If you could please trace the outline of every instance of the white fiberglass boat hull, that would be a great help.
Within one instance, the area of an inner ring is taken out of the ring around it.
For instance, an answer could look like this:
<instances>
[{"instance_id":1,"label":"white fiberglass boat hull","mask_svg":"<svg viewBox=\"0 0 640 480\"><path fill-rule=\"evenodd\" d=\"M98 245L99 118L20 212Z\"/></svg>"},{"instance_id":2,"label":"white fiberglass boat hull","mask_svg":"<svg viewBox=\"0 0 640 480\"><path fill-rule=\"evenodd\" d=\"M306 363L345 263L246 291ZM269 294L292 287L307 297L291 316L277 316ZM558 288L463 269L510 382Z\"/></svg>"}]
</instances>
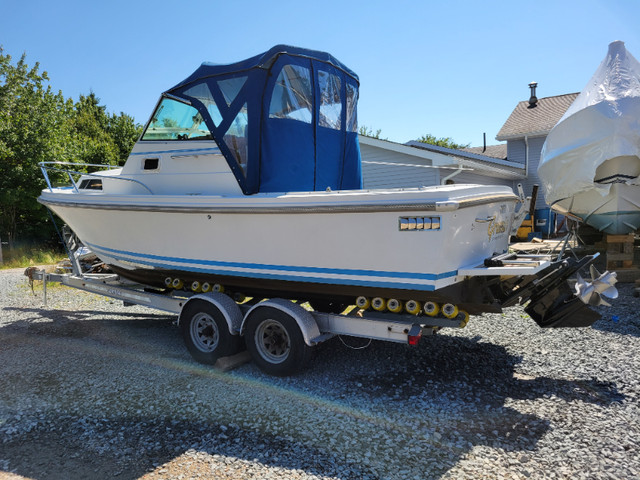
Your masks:
<instances>
[{"instance_id":1,"label":"white fiberglass boat hull","mask_svg":"<svg viewBox=\"0 0 640 480\"><path fill-rule=\"evenodd\" d=\"M506 251L517 197L506 187L464 186L445 186L402 190L323 192L257 195L238 197L109 195L76 192L72 189L44 190L40 200L64 220L85 244L107 263L138 280L146 278L149 284L161 283L169 271L187 280L220 277L237 285L265 286L273 281L297 284L293 290L315 291L318 284L355 292L360 287L399 291L399 297L411 298L415 292L430 292L460 281L458 269L479 264L486 258Z\"/></svg>"},{"instance_id":2,"label":"white fiberglass boat hull","mask_svg":"<svg viewBox=\"0 0 640 480\"><path fill-rule=\"evenodd\" d=\"M640 187L621 183L610 185L610 190L604 195L596 189L589 189L570 198L559 201L554 205L554 210L565 215L569 213L580 218L586 223L603 232L611 234L625 234L634 232L640 228Z\"/></svg>"}]
</instances>

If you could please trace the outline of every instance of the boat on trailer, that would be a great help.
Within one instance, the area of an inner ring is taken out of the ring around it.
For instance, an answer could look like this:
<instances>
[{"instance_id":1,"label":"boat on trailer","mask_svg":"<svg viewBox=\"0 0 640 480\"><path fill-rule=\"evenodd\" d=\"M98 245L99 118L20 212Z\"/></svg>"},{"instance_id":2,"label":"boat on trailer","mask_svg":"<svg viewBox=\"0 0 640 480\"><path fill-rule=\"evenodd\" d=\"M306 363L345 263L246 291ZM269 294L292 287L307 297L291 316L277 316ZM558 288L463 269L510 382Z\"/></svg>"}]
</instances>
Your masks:
<instances>
[{"instance_id":1,"label":"boat on trailer","mask_svg":"<svg viewBox=\"0 0 640 480\"><path fill-rule=\"evenodd\" d=\"M508 251L510 236L524 216L526 199L505 186L449 185L399 189L365 190L362 186L356 115L359 82L356 74L328 53L280 45L254 58L228 65L203 64L190 77L163 93L147 125L123 167L83 174L77 164L43 163L42 167L48 186L38 199L65 221L79 239L122 277L157 289L190 290L202 298L222 292L232 298L307 300L317 311L340 312L348 305L403 316L420 330L439 328L443 321L463 326L471 314L501 311L504 307L529 301L528 312L542 326L587 326L599 316L585 305L599 303L600 294L615 283L615 274L595 275L594 282L582 282L578 295L567 286L567 278L594 260L511 255ZM48 174L65 171L72 185L53 187ZM231 335L242 333L243 327L230 325ZM277 300L274 308L286 308Z\"/></svg>"}]
</instances>

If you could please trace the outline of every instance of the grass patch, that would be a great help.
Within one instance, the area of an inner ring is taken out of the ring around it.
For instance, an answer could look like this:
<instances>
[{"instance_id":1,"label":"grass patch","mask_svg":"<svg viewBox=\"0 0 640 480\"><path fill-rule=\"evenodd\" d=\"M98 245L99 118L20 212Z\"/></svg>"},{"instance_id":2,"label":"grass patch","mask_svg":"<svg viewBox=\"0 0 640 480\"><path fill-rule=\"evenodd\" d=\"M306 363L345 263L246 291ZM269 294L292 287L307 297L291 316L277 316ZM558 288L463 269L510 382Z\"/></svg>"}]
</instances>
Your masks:
<instances>
[{"instance_id":1,"label":"grass patch","mask_svg":"<svg viewBox=\"0 0 640 480\"><path fill-rule=\"evenodd\" d=\"M10 250L3 247L3 257L4 263L0 265L0 269L25 268L30 266L49 265L55 264L66 258L65 254L57 250L38 247L17 247Z\"/></svg>"}]
</instances>

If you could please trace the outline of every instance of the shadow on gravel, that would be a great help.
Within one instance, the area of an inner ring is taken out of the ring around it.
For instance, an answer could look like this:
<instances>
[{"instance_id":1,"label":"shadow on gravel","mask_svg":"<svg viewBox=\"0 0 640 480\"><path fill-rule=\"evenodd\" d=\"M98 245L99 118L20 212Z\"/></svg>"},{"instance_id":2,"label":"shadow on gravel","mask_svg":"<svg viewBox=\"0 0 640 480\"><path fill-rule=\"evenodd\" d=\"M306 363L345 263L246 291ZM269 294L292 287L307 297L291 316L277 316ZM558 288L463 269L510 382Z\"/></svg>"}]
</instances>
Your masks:
<instances>
[{"instance_id":1,"label":"shadow on gravel","mask_svg":"<svg viewBox=\"0 0 640 480\"><path fill-rule=\"evenodd\" d=\"M285 471L298 470L313 475L349 479L374 479L353 462L349 465L337 464L333 456L315 449L293 444L283 440L232 427L162 418L117 419L61 417L50 421L45 425L3 444L0 450L0 479L3 473L2 460L8 460L10 472L36 480L105 479L109 478L132 480L142 477L171 479L180 478L228 479L243 478L262 478L243 475L243 466L231 463L237 458ZM196 451L232 459L227 466L222 459L214 466L198 464ZM193 454L181 458L189 450ZM271 478L281 478L276 472ZM94 446L90 451L86 444Z\"/></svg>"},{"instance_id":2,"label":"shadow on gravel","mask_svg":"<svg viewBox=\"0 0 640 480\"><path fill-rule=\"evenodd\" d=\"M173 323L176 317L171 315L138 313L93 311L87 310L54 310L35 308L25 308L5 307L1 311L24 314L12 322L5 322L6 326L0 329L16 331L23 330L31 334L47 337L66 337L85 338L107 327L141 329L158 328Z\"/></svg>"},{"instance_id":3,"label":"shadow on gravel","mask_svg":"<svg viewBox=\"0 0 640 480\"><path fill-rule=\"evenodd\" d=\"M169 317L175 318L177 316L165 315L158 313L136 313L109 311L85 310L70 310L42 308L30 308L4 307L1 311L10 312L17 312L25 314L31 314L33 315L25 319L21 319L22 322L32 320L39 320L48 319L54 321L58 321L62 320L66 322L78 321L102 315L110 317L121 318L128 318L156 320Z\"/></svg>"},{"instance_id":4,"label":"shadow on gravel","mask_svg":"<svg viewBox=\"0 0 640 480\"><path fill-rule=\"evenodd\" d=\"M450 448L458 453L448 459L446 469L427 478L439 478L476 445L484 445L509 451L532 451L551 427L550 419L544 416L522 413L506 405L510 399L533 401L553 397L561 400L560 405L577 401L605 406L625 401L625 397L613 382L603 382L595 379L565 380L540 376L535 377L518 374L514 369L521 361L521 357L512 355L502 346L483 342L478 338L468 338L443 335L425 339L418 349L392 344L379 344L360 356L357 361L351 360L350 365L365 364L371 368L370 372L351 375L349 386L341 396L349 403L349 397L367 397L371 403L385 404L391 411L405 409L408 422L413 422L415 428L434 432L444 449ZM525 465L518 465L521 475L528 476ZM420 457L420 448L415 448L416 457Z\"/></svg>"},{"instance_id":5,"label":"shadow on gravel","mask_svg":"<svg viewBox=\"0 0 640 480\"><path fill-rule=\"evenodd\" d=\"M174 317L140 313L45 310L47 309L13 309L20 319L0 329L0 343L4 333L45 340L35 347L62 347L67 350L46 352L51 361L25 364L20 378L2 364L8 359L0 349L0 478L4 469L34 479L136 478L155 470L148 478L188 478L193 458L184 452L194 451L218 456L215 468L225 468L225 458L239 459L289 471L298 469L308 474L342 479L415 478L440 478L477 444L512 451L532 451L550 428L550 418L520 412L508 406L509 399L535 400L554 396L562 402L581 402L605 405L625 400L613 383L587 379L570 381L545 377L527 377L514 372L522 357L510 354L505 347L473 338L443 335L424 339L418 348L376 341L365 350L348 350L335 340L323 345L309 370L295 377L280 379L264 376L251 364L232 373L209 375L210 371L190 360L182 346L178 328L170 327ZM257 400L270 396L283 399L302 411L315 410L320 419L316 438L289 438L288 419L273 421L268 415L279 415L278 406L250 402L245 393L251 388ZM119 345L120 351L136 349L142 357L126 356L127 365L111 350L102 351L89 342L96 338ZM232 398L226 407L211 400L221 388L246 396ZM88 364L77 366L77 352L70 352L70 345L82 344ZM232 413L224 426L215 420L223 407ZM262 421L262 433L237 426ZM81 370L81 377L70 376L76 384L68 384L64 372ZM20 395L24 403L13 407L9 395ZM209 478L235 478L216 474L207 463ZM164 465L173 465L175 472L158 473ZM181 416L183 407L192 413L189 421ZM70 410L57 406L65 400L73 406ZM17 352L21 342L12 342L11 351ZM179 370L166 359L181 361ZM127 409L112 408L124 403ZM276 424L281 431L270 430Z\"/></svg>"},{"instance_id":6,"label":"shadow on gravel","mask_svg":"<svg viewBox=\"0 0 640 480\"><path fill-rule=\"evenodd\" d=\"M532 377L515 373L515 366L521 362L521 357L509 354L503 346L483 342L478 338L468 338L442 335L431 339L426 339L418 350L404 349L402 357L393 363L401 368L378 372L375 376L363 375L354 377L354 381L363 385L360 391L373 397L388 396L413 397L429 399L447 398L456 403L462 402L461 408L470 408L475 411L475 406L497 408L504 404L506 398L530 400L553 396L566 401L574 400L605 405L624 401L624 395L618 392L614 382L604 382L593 379L575 380L564 380L545 377Z\"/></svg>"}]
</instances>

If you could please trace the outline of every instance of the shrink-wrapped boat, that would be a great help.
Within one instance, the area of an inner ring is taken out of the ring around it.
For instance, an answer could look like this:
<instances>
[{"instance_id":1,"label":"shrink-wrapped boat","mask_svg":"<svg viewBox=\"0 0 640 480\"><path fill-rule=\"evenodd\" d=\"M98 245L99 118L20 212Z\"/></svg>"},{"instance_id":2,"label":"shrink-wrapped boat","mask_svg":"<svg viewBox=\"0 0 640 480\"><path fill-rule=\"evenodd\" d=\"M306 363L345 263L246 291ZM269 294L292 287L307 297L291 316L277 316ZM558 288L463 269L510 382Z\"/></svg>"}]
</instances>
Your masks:
<instances>
[{"instance_id":1,"label":"shrink-wrapped boat","mask_svg":"<svg viewBox=\"0 0 640 480\"><path fill-rule=\"evenodd\" d=\"M593 227L610 234L624 234L636 231L640 225L640 64L626 49L622 41L610 43L607 55L587 85L549 134L543 147L538 173L543 185L546 202L555 210L564 214L572 214Z\"/></svg>"}]
</instances>

